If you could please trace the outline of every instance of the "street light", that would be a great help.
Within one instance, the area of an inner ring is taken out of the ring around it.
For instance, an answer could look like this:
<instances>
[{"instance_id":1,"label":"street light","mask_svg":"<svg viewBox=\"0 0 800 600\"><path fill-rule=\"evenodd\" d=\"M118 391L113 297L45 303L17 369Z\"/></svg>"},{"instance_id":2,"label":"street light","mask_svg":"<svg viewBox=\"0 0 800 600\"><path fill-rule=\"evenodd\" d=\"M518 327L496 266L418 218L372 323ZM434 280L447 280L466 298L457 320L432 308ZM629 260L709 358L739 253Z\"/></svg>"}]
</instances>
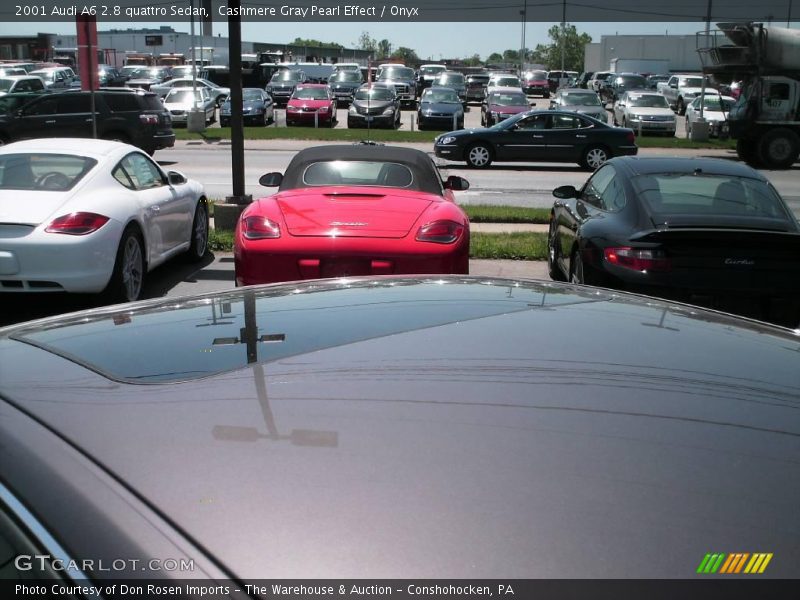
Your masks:
<instances>
[{"instance_id":1,"label":"street light","mask_svg":"<svg viewBox=\"0 0 800 600\"><path fill-rule=\"evenodd\" d=\"M521 35L520 58L520 67L519 74L521 79L523 77L526 42L526 28L527 6L527 0L524 0L523 4L523 8L520 12L521 18Z\"/></svg>"}]
</instances>

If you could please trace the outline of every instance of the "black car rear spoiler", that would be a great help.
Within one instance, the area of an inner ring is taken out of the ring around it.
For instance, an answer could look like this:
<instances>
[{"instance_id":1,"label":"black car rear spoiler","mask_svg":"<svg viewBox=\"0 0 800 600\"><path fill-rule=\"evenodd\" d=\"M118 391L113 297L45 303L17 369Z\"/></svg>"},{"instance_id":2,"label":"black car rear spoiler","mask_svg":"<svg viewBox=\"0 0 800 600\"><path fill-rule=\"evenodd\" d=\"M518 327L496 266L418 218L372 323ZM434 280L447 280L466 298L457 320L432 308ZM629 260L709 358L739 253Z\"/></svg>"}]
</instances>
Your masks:
<instances>
[{"instance_id":1,"label":"black car rear spoiler","mask_svg":"<svg viewBox=\"0 0 800 600\"><path fill-rule=\"evenodd\" d=\"M773 244L777 243L786 244L787 249L791 248L800 253L800 232L767 229L728 228L682 227L684 228L657 229L647 230L639 232L630 237L630 241L643 242L677 242L695 240L722 242L729 242L737 240L750 244L755 243Z\"/></svg>"}]
</instances>

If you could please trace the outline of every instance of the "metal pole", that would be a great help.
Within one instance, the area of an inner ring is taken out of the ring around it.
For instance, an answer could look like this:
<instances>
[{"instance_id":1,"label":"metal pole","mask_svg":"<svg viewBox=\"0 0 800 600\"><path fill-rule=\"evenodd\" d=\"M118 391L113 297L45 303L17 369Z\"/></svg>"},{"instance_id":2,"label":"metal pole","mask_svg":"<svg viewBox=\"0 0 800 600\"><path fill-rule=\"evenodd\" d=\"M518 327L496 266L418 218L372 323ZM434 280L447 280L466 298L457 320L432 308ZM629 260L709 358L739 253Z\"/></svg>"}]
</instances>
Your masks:
<instances>
[{"instance_id":1,"label":"metal pole","mask_svg":"<svg viewBox=\"0 0 800 600\"><path fill-rule=\"evenodd\" d=\"M565 37L566 15L566 0L562 0L562 11L561 34L561 78L565 77L564 76L565 64ZM559 88L560 86L560 79L559 81Z\"/></svg>"},{"instance_id":2,"label":"metal pole","mask_svg":"<svg viewBox=\"0 0 800 600\"><path fill-rule=\"evenodd\" d=\"M245 177L243 119L243 102L241 56L241 18L240 13L241 0L228 0L228 6L233 9L228 20L229 38L231 120L232 189L234 204L247 204L252 199L245 196Z\"/></svg>"},{"instance_id":3,"label":"metal pole","mask_svg":"<svg viewBox=\"0 0 800 600\"><path fill-rule=\"evenodd\" d=\"M526 31L527 9L527 0L524 0L523 4L522 19L522 39L521 48L520 61L521 77L523 73L525 68L526 46Z\"/></svg>"},{"instance_id":4,"label":"metal pole","mask_svg":"<svg viewBox=\"0 0 800 600\"><path fill-rule=\"evenodd\" d=\"M193 65L192 72L192 83L193 109L197 109L196 92L196 74L197 70L196 53L195 23L193 13L194 15L194 0L190 0L190 35L192 48L191 49L192 61Z\"/></svg>"},{"instance_id":5,"label":"metal pole","mask_svg":"<svg viewBox=\"0 0 800 600\"><path fill-rule=\"evenodd\" d=\"M710 43L710 24L712 13L712 0L708 0L707 7L707 11L705 33L706 40L705 43L707 47ZM702 74L700 108L699 119L704 119L704 104L706 84L706 77L705 70L703 70Z\"/></svg>"}]
</instances>

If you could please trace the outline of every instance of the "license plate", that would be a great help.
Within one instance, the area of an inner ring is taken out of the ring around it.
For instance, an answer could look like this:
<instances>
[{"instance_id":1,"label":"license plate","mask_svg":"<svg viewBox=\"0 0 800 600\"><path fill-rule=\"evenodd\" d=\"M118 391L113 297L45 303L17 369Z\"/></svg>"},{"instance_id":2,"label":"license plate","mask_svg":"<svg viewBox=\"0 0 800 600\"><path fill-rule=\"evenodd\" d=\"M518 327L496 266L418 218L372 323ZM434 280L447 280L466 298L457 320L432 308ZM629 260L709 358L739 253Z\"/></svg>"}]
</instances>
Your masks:
<instances>
[{"instance_id":1,"label":"license plate","mask_svg":"<svg viewBox=\"0 0 800 600\"><path fill-rule=\"evenodd\" d=\"M320 274L322 278L331 277L362 276L371 274L370 262L363 260L331 259L331 260L323 261Z\"/></svg>"},{"instance_id":2,"label":"license plate","mask_svg":"<svg viewBox=\"0 0 800 600\"><path fill-rule=\"evenodd\" d=\"M368 122L372 122L374 119L374 117L372 116L366 116L366 121Z\"/></svg>"}]
</instances>

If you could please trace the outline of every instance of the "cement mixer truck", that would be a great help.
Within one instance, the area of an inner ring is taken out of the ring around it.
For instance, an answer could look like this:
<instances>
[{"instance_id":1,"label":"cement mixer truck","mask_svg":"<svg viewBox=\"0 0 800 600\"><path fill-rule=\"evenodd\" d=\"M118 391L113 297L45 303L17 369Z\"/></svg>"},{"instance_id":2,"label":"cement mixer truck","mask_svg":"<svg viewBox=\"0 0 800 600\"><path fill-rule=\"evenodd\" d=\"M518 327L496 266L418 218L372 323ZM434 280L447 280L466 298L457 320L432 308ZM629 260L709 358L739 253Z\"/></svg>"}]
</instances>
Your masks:
<instances>
[{"instance_id":1,"label":"cement mixer truck","mask_svg":"<svg viewBox=\"0 0 800 600\"><path fill-rule=\"evenodd\" d=\"M698 49L705 73L711 74L719 80L741 81L741 92L738 100L727 116L730 136L737 140L737 153L740 159L752 165L775 169L790 168L800 154L800 30L767 26L760 23L719 23L713 35L702 38L707 41Z\"/></svg>"}]
</instances>

